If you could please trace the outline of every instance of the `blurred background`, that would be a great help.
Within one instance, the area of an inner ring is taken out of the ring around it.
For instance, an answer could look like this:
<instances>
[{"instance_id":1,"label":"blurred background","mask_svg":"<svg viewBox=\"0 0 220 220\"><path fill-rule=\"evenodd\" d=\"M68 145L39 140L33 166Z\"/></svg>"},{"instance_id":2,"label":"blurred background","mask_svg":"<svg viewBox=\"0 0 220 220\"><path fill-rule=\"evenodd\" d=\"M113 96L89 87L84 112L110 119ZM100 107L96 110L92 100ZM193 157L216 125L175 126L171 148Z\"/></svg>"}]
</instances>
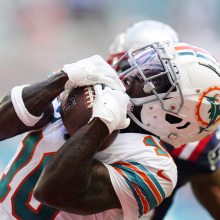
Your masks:
<instances>
[{"instance_id":1,"label":"blurred background","mask_svg":"<svg viewBox=\"0 0 220 220\"><path fill-rule=\"evenodd\" d=\"M106 60L109 55L109 46L112 42L115 36L129 25L135 22L147 19L160 21L166 23L175 29L180 35L182 40L186 42L203 48L209 51L218 59L220 59L220 28L219 23L220 1L216 0L186 0L182 1L174 0L91 0L34 0L30 1L26 0L12 0L8 1L4 0L0 0L0 69L1 67L0 77L1 81L0 92L1 97L10 91L12 87L16 85L29 84L45 79L52 72L56 70L61 69L64 64L71 63L98 53ZM207 220L212 219L196 200L192 195L190 185L185 185L177 194L175 198L175 203L170 210L165 220L200 220L202 219ZM22 136L17 137L0 143L0 173L8 162L15 150L18 142Z\"/></svg>"}]
</instances>

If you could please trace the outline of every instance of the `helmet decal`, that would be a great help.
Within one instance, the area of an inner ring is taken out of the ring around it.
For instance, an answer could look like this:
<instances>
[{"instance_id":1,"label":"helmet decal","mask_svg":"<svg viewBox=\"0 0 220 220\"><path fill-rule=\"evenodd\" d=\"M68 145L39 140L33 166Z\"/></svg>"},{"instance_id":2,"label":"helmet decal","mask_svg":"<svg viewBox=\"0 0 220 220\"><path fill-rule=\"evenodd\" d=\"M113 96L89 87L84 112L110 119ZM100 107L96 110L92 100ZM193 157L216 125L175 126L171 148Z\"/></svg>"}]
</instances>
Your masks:
<instances>
[{"instance_id":1,"label":"helmet decal","mask_svg":"<svg viewBox=\"0 0 220 220\"><path fill-rule=\"evenodd\" d=\"M219 87L215 87L213 88L209 88L207 91L203 92L203 93L199 100L199 104L197 105L197 109L196 114L198 118L198 122L199 120L205 127L200 126L200 133L208 128L213 125L220 120L220 89ZM208 110L208 114L204 112L207 111L207 107L201 103L204 103L204 99L206 99L210 104L210 109ZM208 115L209 113L209 117Z\"/></svg>"},{"instance_id":2,"label":"helmet decal","mask_svg":"<svg viewBox=\"0 0 220 220\"><path fill-rule=\"evenodd\" d=\"M207 60L213 63L213 64L217 65L217 61L218 62L216 58L208 52L207 51L202 49L198 47L192 46L187 46L183 45L185 46L176 46L174 47L178 54L178 55L182 56L180 55L191 55L199 57Z\"/></svg>"}]
</instances>

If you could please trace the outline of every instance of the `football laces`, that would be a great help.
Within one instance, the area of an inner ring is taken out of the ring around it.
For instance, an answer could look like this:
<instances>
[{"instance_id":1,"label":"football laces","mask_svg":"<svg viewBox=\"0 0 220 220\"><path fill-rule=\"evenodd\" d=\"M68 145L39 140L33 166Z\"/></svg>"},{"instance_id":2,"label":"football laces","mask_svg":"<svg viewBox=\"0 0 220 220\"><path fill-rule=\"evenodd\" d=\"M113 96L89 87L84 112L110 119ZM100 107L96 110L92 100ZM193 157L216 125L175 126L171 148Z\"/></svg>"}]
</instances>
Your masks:
<instances>
[{"instance_id":1,"label":"football laces","mask_svg":"<svg viewBox=\"0 0 220 220\"><path fill-rule=\"evenodd\" d=\"M95 98L95 92L93 86L88 86L83 90L86 90L85 95L86 93L86 101L87 99L86 103L88 104L87 108L92 108L94 104Z\"/></svg>"}]
</instances>

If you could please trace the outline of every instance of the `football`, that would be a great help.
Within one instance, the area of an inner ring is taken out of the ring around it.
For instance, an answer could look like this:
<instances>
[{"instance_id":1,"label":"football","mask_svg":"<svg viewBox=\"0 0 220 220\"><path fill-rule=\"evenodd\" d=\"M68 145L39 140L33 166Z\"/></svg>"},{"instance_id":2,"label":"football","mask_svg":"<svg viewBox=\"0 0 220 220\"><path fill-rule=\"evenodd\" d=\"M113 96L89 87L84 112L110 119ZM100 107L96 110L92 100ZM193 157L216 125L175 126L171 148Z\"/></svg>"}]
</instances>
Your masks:
<instances>
[{"instance_id":1,"label":"football","mask_svg":"<svg viewBox=\"0 0 220 220\"><path fill-rule=\"evenodd\" d=\"M65 127L69 134L72 135L79 129L83 126L87 124L90 119L92 115L92 111L93 103L95 99L95 93L93 87L94 86L86 86L84 87L72 88L65 90L62 94L61 98L60 111L62 120ZM119 130L115 130L108 136L100 148L99 151L101 151L107 148L114 141L117 136L119 132Z\"/></svg>"}]
</instances>

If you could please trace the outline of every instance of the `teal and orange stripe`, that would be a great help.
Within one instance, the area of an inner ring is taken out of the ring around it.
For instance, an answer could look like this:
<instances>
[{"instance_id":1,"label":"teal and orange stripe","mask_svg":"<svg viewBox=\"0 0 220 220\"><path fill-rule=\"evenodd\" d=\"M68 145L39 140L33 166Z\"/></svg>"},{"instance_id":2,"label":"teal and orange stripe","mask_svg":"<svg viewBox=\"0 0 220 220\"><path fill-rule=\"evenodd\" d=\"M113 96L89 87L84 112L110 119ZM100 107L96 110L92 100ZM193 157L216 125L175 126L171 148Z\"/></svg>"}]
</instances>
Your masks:
<instances>
[{"instance_id":1,"label":"teal and orange stripe","mask_svg":"<svg viewBox=\"0 0 220 220\"><path fill-rule=\"evenodd\" d=\"M207 51L197 47L187 46L178 46L174 47L176 51L177 51L179 55L196 55L198 57L204 58L204 59L208 60L217 65L218 60L212 55L208 52ZM194 51L195 52L185 51L188 50Z\"/></svg>"},{"instance_id":2,"label":"teal and orange stripe","mask_svg":"<svg viewBox=\"0 0 220 220\"><path fill-rule=\"evenodd\" d=\"M190 55L199 57L207 60L211 62L216 65L219 65L212 59L211 59L208 57L204 55L198 54L199 53L195 54L192 52L180 52L178 53L180 56L185 55Z\"/></svg>"},{"instance_id":3,"label":"teal and orange stripe","mask_svg":"<svg viewBox=\"0 0 220 220\"><path fill-rule=\"evenodd\" d=\"M125 180L131 190L132 191L135 198L138 204L139 210L139 217L140 217L144 214L146 214L149 210L150 212L150 208L148 202L139 189L138 186L130 181L120 168L114 167L113 168L121 174Z\"/></svg>"},{"instance_id":4,"label":"teal and orange stripe","mask_svg":"<svg viewBox=\"0 0 220 220\"><path fill-rule=\"evenodd\" d=\"M214 60L206 56L201 54L197 54L197 57L199 57L210 61L211 62L216 65L220 65L218 64L217 64L216 60Z\"/></svg>"},{"instance_id":5,"label":"teal and orange stripe","mask_svg":"<svg viewBox=\"0 0 220 220\"><path fill-rule=\"evenodd\" d=\"M179 55L190 55L195 56L195 53L193 52L178 52Z\"/></svg>"},{"instance_id":6,"label":"teal and orange stripe","mask_svg":"<svg viewBox=\"0 0 220 220\"><path fill-rule=\"evenodd\" d=\"M121 169L119 170L124 173L125 177L130 181L137 186L141 193L149 203L150 210L155 207L159 205L165 197L165 194L162 188L159 183L153 175L153 174L148 171L145 167L140 164L136 162L118 162L111 165L115 168Z\"/></svg>"},{"instance_id":7,"label":"teal and orange stripe","mask_svg":"<svg viewBox=\"0 0 220 220\"><path fill-rule=\"evenodd\" d=\"M196 52L200 52L207 55L211 56L215 61L217 59L208 52L207 51L197 47L187 46L177 46L173 48L176 48L174 49L178 51L181 50L191 50Z\"/></svg>"}]
</instances>

